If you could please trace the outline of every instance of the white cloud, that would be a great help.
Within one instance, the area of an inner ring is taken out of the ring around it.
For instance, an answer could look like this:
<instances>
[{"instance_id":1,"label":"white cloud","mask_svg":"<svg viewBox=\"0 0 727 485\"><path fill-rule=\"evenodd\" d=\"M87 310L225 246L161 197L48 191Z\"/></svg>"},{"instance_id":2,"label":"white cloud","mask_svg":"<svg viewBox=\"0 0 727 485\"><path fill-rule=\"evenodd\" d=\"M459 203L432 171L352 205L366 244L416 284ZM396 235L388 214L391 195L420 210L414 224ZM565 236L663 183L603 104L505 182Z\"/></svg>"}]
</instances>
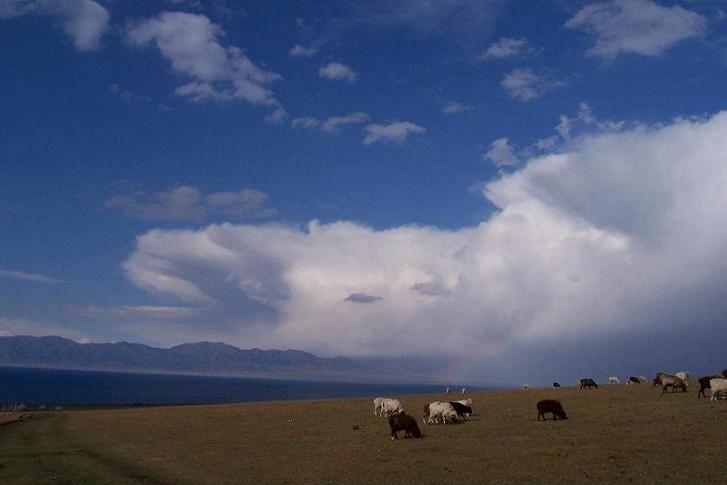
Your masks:
<instances>
[{"instance_id":1,"label":"white cloud","mask_svg":"<svg viewBox=\"0 0 727 485\"><path fill-rule=\"evenodd\" d=\"M499 40L488 47L485 52L478 56L478 59L483 60L503 59L510 57L515 57L521 55L528 47L528 42L524 39L516 39L504 37Z\"/></svg>"},{"instance_id":2,"label":"white cloud","mask_svg":"<svg viewBox=\"0 0 727 485\"><path fill-rule=\"evenodd\" d=\"M64 283L63 280L54 278L40 274L0 268L0 277L3 277L17 280L24 281L48 284L55 284Z\"/></svg>"},{"instance_id":3,"label":"white cloud","mask_svg":"<svg viewBox=\"0 0 727 485\"><path fill-rule=\"evenodd\" d=\"M676 5L665 7L650 0L611 0L613 1L586 5L564 24L568 29L582 29L596 36L596 44L587 50L587 54L611 59L622 53L632 53L647 56L658 56L672 46L682 41L702 35L706 31L707 21L703 16Z\"/></svg>"},{"instance_id":4,"label":"white cloud","mask_svg":"<svg viewBox=\"0 0 727 485\"><path fill-rule=\"evenodd\" d=\"M134 322L138 320L145 321L185 321L191 318L199 318L208 310L202 307L168 306L144 305L120 305L118 306L75 306L67 307L66 310L74 316L80 316L96 318L100 317L117 321L122 319L126 322Z\"/></svg>"},{"instance_id":5,"label":"white cloud","mask_svg":"<svg viewBox=\"0 0 727 485\"><path fill-rule=\"evenodd\" d=\"M247 188L237 192L220 192L204 195L197 187L181 185L164 192L157 192L149 194L122 195L109 198L104 205L107 209L117 210L126 215L144 220L176 220L201 221L213 215L221 215L234 218L251 218L268 217L277 213L276 209L266 206L269 197L265 193L252 189Z\"/></svg>"},{"instance_id":6,"label":"white cloud","mask_svg":"<svg viewBox=\"0 0 727 485\"><path fill-rule=\"evenodd\" d=\"M581 101L577 115L570 117L564 114L560 115L559 122L555 127L556 134L536 141L531 147L541 151L551 151L555 149L560 145L570 142L574 135L584 132L584 130L596 130L603 133L620 131L626 126L626 122L620 120L618 121L598 119L591 111L590 105Z\"/></svg>"},{"instance_id":7,"label":"white cloud","mask_svg":"<svg viewBox=\"0 0 727 485\"><path fill-rule=\"evenodd\" d=\"M518 164L521 162L514 153L513 147L509 143L508 138L501 138L493 141L490 148L483 156L484 159L488 159L494 163L497 167L506 166L513 166Z\"/></svg>"},{"instance_id":8,"label":"white cloud","mask_svg":"<svg viewBox=\"0 0 727 485\"><path fill-rule=\"evenodd\" d=\"M412 226L377 230L350 222L312 223L305 229L273 225L211 225L199 230L152 230L138 238L136 250L124 264L125 275L137 286L166 298L209 304L228 313L226 326L216 330L229 341L346 355L472 355L501 360L502 352L520 348L536 354L538 346L569 342L593 342L610 335L620 342L630 342L632 335L692 334L721 319L727 309L727 289L723 281L727 263L723 255L727 242L724 208L727 203L727 112L709 118L574 137L563 153L529 159L517 170L486 184L484 194L497 210L477 226L451 230ZM354 304L346 299L356 294L382 298L370 304ZM267 308L269 313L250 317L249 308ZM200 331L214 331L201 323ZM571 361L582 358L582 349Z\"/></svg>"},{"instance_id":9,"label":"white cloud","mask_svg":"<svg viewBox=\"0 0 727 485\"><path fill-rule=\"evenodd\" d=\"M269 196L262 192L252 189L243 189L237 192L222 192L212 193L205 196L205 203L209 208L222 210L226 215L242 217L268 217L276 214L277 210L266 206Z\"/></svg>"},{"instance_id":10,"label":"white cloud","mask_svg":"<svg viewBox=\"0 0 727 485\"><path fill-rule=\"evenodd\" d=\"M350 67L340 63L332 62L319 68L319 76L332 80L345 80L351 83L355 82L359 75Z\"/></svg>"},{"instance_id":11,"label":"white cloud","mask_svg":"<svg viewBox=\"0 0 727 485\"><path fill-rule=\"evenodd\" d=\"M411 122L406 121L404 122L394 122L385 125L377 124L370 124L365 127L366 134L363 141L364 145L368 145L379 142L393 142L399 144L404 143L411 134L418 134L425 133L427 129Z\"/></svg>"},{"instance_id":12,"label":"white cloud","mask_svg":"<svg viewBox=\"0 0 727 485\"><path fill-rule=\"evenodd\" d=\"M353 124L361 124L369 121L369 117L366 113L360 112L356 112L343 116L336 116L328 118L321 126L322 130L329 133L335 133L339 131L341 126Z\"/></svg>"},{"instance_id":13,"label":"white cloud","mask_svg":"<svg viewBox=\"0 0 727 485\"><path fill-rule=\"evenodd\" d=\"M49 15L61 18L63 30L73 41L74 45L78 50L87 51L98 49L100 45L100 38L107 29L110 17L107 9L100 4L92 0L2 0L0 4L0 19L9 18L25 15Z\"/></svg>"},{"instance_id":14,"label":"white cloud","mask_svg":"<svg viewBox=\"0 0 727 485\"><path fill-rule=\"evenodd\" d=\"M475 109L474 106L454 101L451 101L446 103L442 109L442 112L446 114L456 114L468 111Z\"/></svg>"},{"instance_id":15,"label":"white cloud","mask_svg":"<svg viewBox=\"0 0 727 485\"><path fill-rule=\"evenodd\" d=\"M267 85L281 79L280 75L257 66L237 47L224 45L219 41L225 34L223 30L204 15L179 12L162 12L159 16L134 23L127 29L127 39L130 44L142 48L153 42L164 57L170 61L174 70L190 77L192 81L176 89L176 94L198 102L211 100L224 102L241 99L252 104L274 106L275 110L268 117L268 121L277 122L282 121L284 111Z\"/></svg>"},{"instance_id":16,"label":"white cloud","mask_svg":"<svg viewBox=\"0 0 727 485\"><path fill-rule=\"evenodd\" d=\"M533 145L540 151L549 151L553 149L557 145L558 141L558 137L554 135L541 139L537 140Z\"/></svg>"},{"instance_id":17,"label":"white cloud","mask_svg":"<svg viewBox=\"0 0 727 485\"><path fill-rule=\"evenodd\" d=\"M356 112L341 116L334 116L330 117L325 120L321 120L311 117L301 117L293 119L291 123L294 129L315 129L319 128L324 132L331 134L339 133L341 127L348 125L353 125L366 123L369 119L368 114L361 112Z\"/></svg>"},{"instance_id":18,"label":"white cloud","mask_svg":"<svg viewBox=\"0 0 727 485\"><path fill-rule=\"evenodd\" d=\"M287 111L281 106L280 106L264 117L265 121L271 124L281 124L287 119L288 115Z\"/></svg>"},{"instance_id":19,"label":"white cloud","mask_svg":"<svg viewBox=\"0 0 727 485\"><path fill-rule=\"evenodd\" d=\"M500 84L506 90L510 93L511 97L520 101L528 101L538 97L550 90L563 85L563 81L556 81L544 76L538 75L530 69L524 68L516 68L504 76Z\"/></svg>"},{"instance_id":20,"label":"white cloud","mask_svg":"<svg viewBox=\"0 0 727 485\"><path fill-rule=\"evenodd\" d=\"M313 117L297 117L299 118L294 118L291 122L292 127L298 129L310 129L317 128L321 123L319 120Z\"/></svg>"},{"instance_id":21,"label":"white cloud","mask_svg":"<svg viewBox=\"0 0 727 485\"><path fill-rule=\"evenodd\" d=\"M290 49L289 54L292 57L314 57L317 53L317 49L313 47L305 47L297 43L293 48Z\"/></svg>"}]
</instances>

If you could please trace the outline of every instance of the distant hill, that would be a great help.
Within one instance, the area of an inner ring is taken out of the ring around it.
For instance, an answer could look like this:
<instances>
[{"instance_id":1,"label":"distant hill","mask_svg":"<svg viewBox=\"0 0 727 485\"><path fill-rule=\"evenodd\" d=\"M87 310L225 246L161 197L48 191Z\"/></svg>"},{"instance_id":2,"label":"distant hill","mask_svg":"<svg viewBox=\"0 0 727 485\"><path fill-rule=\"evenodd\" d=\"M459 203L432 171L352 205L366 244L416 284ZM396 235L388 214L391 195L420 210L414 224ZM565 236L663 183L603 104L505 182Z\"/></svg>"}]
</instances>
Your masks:
<instances>
[{"instance_id":1,"label":"distant hill","mask_svg":"<svg viewBox=\"0 0 727 485\"><path fill-rule=\"evenodd\" d=\"M308 378L352 378L369 376L376 370L364 363L345 358L324 358L299 350L278 350L242 349L222 343L203 342L180 345L166 349L126 342L81 344L71 340L55 336L38 337L28 336L0 336L0 365L73 369L233 375L271 377Z\"/></svg>"}]
</instances>

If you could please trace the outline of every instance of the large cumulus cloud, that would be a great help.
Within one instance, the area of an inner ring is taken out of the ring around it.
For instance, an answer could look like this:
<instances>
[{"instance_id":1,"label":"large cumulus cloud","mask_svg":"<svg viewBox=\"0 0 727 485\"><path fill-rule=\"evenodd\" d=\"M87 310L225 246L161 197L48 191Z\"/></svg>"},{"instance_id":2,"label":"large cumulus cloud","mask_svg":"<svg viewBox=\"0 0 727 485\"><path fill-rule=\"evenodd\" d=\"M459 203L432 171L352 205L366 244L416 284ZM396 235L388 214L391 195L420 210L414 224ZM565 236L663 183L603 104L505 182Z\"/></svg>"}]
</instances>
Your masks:
<instances>
[{"instance_id":1,"label":"large cumulus cloud","mask_svg":"<svg viewBox=\"0 0 727 485\"><path fill-rule=\"evenodd\" d=\"M212 225L196 230L153 230L139 236L136 249L124 265L125 274L137 286L162 297L214 310L221 338L243 345L261 344L302 348L328 354L361 355L480 355L493 357L517 349L550 348L561 339L572 343L597 337L617 340L624 335L692 332L711 327L727 307L727 285L720 283L727 265L724 250L727 245L727 112L704 120L678 120L665 125L595 133L571 139L561 152L530 159L518 170L485 184L484 194L497 210L477 226L448 231L432 227L404 226L381 231L349 222L311 223L304 229L280 225ZM352 300L350 295L376 295L364 304ZM189 332L203 322L189 322Z\"/></svg>"}]
</instances>

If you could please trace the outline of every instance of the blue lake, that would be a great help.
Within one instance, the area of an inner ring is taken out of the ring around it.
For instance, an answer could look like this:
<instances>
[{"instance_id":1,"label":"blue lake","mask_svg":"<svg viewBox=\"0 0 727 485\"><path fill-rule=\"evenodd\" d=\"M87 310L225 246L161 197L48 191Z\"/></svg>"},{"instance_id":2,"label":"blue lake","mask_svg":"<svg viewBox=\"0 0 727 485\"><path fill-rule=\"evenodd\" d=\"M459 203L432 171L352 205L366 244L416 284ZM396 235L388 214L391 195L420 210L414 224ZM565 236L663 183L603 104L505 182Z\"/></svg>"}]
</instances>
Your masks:
<instances>
[{"instance_id":1,"label":"blue lake","mask_svg":"<svg viewBox=\"0 0 727 485\"><path fill-rule=\"evenodd\" d=\"M23 403L29 406L44 404L48 406L89 405L176 404L203 404L258 401L341 398L353 397L374 397L380 395L394 396L403 394L426 393L442 393L443 385L343 383L246 378L148 374L0 367L0 405L10 403Z\"/></svg>"}]
</instances>

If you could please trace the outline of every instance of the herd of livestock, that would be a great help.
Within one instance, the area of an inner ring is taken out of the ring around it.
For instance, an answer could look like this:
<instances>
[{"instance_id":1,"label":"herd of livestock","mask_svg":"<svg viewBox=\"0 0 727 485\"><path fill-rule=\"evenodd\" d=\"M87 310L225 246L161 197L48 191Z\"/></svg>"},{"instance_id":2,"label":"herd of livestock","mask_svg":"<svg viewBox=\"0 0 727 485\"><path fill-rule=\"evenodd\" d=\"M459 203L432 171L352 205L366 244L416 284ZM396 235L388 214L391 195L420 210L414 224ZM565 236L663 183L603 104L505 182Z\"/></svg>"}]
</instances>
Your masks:
<instances>
[{"instance_id":1,"label":"herd of livestock","mask_svg":"<svg viewBox=\"0 0 727 485\"><path fill-rule=\"evenodd\" d=\"M727 398L727 369L720 375L714 375L699 377L698 382L700 387L697 398L705 397L708 390L711 392L711 401ZM682 392L687 392L690 373L686 371L681 371L674 374L670 374L662 372L658 372L652 382L654 386L661 386L663 395L669 391L674 392L678 390ZM598 388L598 384L591 378L583 378L579 380L578 385L580 389ZM649 382L645 376L630 376L626 381L626 385L633 384L641 384ZM608 378L609 384L620 384L618 377L612 376ZM552 387L556 388L560 387L560 383L554 382ZM525 384L524 389L530 389L529 385Z\"/></svg>"},{"instance_id":2,"label":"herd of livestock","mask_svg":"<svg viewBox=\"0 0 727 485\"><path fill-rule=\"evenodd\" d=\"M414 437L418 439L421 435L416 419L406 414L399 400L385 397L378 397L373 400L374 408L373 412L375 416L388 418L392 440L398 439L398 431L404 431L406 438ZM423 423L428 424L447 424L469 419L472 414L472 398L455 401L432 402L424 407ZM697 379L700 387L697 398L705 397L708 389L711 393L711 401L722 399L727 399L727 369L720 375L705 376ZM659 372L652 381L654 386L661 386L663 394L678 391L687 392L690 373L685 370L674 374ZM552 414L553 420L562 419L567 419L567 415L560 402L552 399L540 400L536 405L538 413L537 420L546 419L546 413ZM599 388L598 384L591 378L580 378L577 385L581 389ZM631 376L625 381L627 385L648 383L646 376ZM621 380L612 375L608 380L610 385L620 384ZM557 389L561 387L558 382L553 382L553 388ZM522 389L531 390L530 384L525 384ZM464 388L461 393L466 393Z\"/></svg>"}]
</instances>

